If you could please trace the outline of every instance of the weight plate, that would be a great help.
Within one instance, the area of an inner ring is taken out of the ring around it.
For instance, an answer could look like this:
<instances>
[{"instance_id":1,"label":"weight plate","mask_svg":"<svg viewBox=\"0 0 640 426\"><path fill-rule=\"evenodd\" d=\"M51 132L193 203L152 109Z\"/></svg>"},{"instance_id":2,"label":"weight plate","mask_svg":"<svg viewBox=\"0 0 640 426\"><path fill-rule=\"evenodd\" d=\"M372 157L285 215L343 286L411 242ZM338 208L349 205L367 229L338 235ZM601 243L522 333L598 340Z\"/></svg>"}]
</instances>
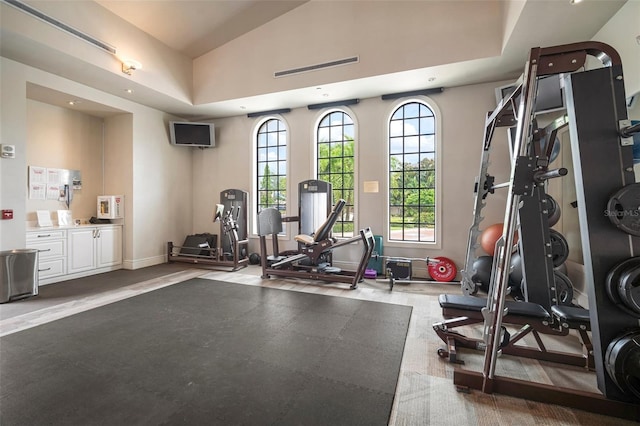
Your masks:
<instances>
[{"instance_id":1,"label":"weight plate","mask_svg":"<svg viewBox=\"0 0 640 426\"><path fill-rule=\"evenodd\" d=\"M640 314L640 267L633 267L631 268L627 268L621 275L618 286L618 293L623 304L638 314Z\"/></svg>"},{"instance_id":2,"label":"weight plate","mask_svg":"<svg viewBox=\"0 0 640 426\"><path fill-rule=\"evenodd\" d=\"M559 221L561 214L561 210L559 205L555 199L549 194L545 194L546 201L545 206L547 211L548 221L548 225L551 227L555 225Z\"/></svg>"},{"instance_id":3,"label":"weight plate","mask_svg":"<svg viewBox=\"0 0 640 426\"><path fill-rule=\"evenodd\" d=\"M566 275L568 274L568 270L567 265L565 262L557 267L554 267L554 269L563 274Z\"/></svg>"},{"instance_id":4,"label":"weight plate","mask_svg":"<svg viewBox=\"0 0 640 426\"><path fill-rule=\"evenodd\" d=\"M564 236L559 232L553 229L550 230L551 250L554 268L563 264L567 259L569 255L569 248L568 243Z\"/></svg>"},{"instance_id":5,"label":"weight plate","mask_svg":"<svg viewBox=\"0 0 640 426\"><path fill-rule=\"evenodd\" d=\"M640 400L640 330L635 330L627 333L611 341L606 350L604 360L605 368L607 372L616 385L627 395L633 395Z\"/></svg>"},{"instance_id":6,"label":"weight plate","mask_svg":"<svg viewBox=\"0 0 640 426\"><path fill-rule=\"evenodd\" d=\"M637 314L633 313L621 300L618 289L621 277L625 271L640 267L640 257L633 257L616 264L608 273L605 282L605 289L610 300L622 310L637 317Z\"/></svg>"},{"instance_id":7,"label":"weight plate","mask_svg":"<svg viewBox=\"0 0 640 426\"><path fill-rule=\"evenodd\" d=\"M438 260L438 263L428 263L428 271L430 276L435 280L441 282L450 282L456 277L457 273L457 269L454 262L450 259L445 257L436 257L432 260Z\"/></svg>"},{"instance_id":8,"label":"weight plate","mask_svg":"<svg viewBox=\"0 0 640 426\"><path fill-rule=\"evenodd\" d=\"M613 224L621 230L631 235L640 236L640 183L633 183L623 187L610 197L605 213Z\"/></svg>"},{"instance_id":9,"label":"weight plate","mask_svg":"<svg viewBox=\"0 0 640 426\"><path fill-rule=\"evenodd\" d=\"M567 306L572 306L573 294L574 296L573 286L571 281L566 275L554 270L554 278L556 297L556 305Z\"/></svg>"}]
</instances>

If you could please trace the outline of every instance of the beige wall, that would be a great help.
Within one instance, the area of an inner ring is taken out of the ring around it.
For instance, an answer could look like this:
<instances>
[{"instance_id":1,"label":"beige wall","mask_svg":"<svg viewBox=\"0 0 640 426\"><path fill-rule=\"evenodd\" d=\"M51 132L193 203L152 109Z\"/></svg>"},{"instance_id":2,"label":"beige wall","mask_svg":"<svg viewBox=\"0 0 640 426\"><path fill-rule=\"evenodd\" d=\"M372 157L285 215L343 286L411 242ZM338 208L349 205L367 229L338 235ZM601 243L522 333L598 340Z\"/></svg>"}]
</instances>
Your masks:
<instances>
[{"instance_id":1,"label":"beige wall","mask_svg":"<svg viewBox=\"0 0 640 426\"><path fill-rule=\"evenodd\" d=\"M2 209L13 209L14 220L0 220L0 250L6 250L25 247L25 234L27 170L26 151L27 128L26 85L23 77L19 77L23 67L17 63L0 58L0 110L0 143L15 145L15 159L0 159L0 204Z\"/></svg>"},{"instance_id":2,"label":"beige wall","mask_svg":"<svg viewBox=\"0 0 640 426\"><path fill-rule=\"evenodd\" d=\"M57 66L60 71L70 72L77 77L79 82L90 84L92 78L107 79L116 85L122 84L121 64L123 59L133 59L141 63L143 68L127 78L131 86L136 87L140 84L149 88L162 87L162 92L171 98L190 104L192 97L192 63L191 59L175 51L112 13L93 1L74 1L72 7L60 7L60 2L44 1L28 1L29 5L49 16L59 20L115 48L117 53L114 55L101 50L79 38L58 29L5 4L0 4L3 36L20 38L24 34L37 43L22 51L11 51L3 45L3 56L13 58L28 57L37 64L39 54L48 55L57 51L59 60ZM84 61L84 73L80 74L69 69L65 60L67 56ZM102 70L108 70L112 75L103 74Z\"/></svg>"},{"instance_id":3,"label":"beige wall","mask_svg":"<svg viewBox=\"0 0 640 426\"><path fill-rule=\"evenodd\" d=\"M104 188L100 195L124 195L124 208L125 214L123 232L123 238L124 268L132 269L133 258L135 260L134 243L135 228L131 226L134 209L133 201L134 197L132 179L134 169L132 152L133 140L133 114L127 113L106 117L105 121L103 163L104 175L109 177L104 180Z\"/></svg>"},{"instance_id":4,"label":"beige wall","mask_svg":"<svg viewBox=\"0 0 640 426\"><path fill-rule=\"evenodd\" d=\"M640 35L640 1L634 0L630 0L621 8L593 38L593 40L604 42L614 47L621 57L622 61L625 80L625 88L628 96L635 94L640 93L640 46L636 38Z\"/></svg>"},{"instance_id":5,"label":"beige wall","mask_svg":"<svg viewBox=\"0 0 640 426\"><path fill-rule=\"evenodd\" d=\"M428 1L352 1L346 2L324 1L311 1L268 23L194 60L194 103L198 104L308 87L469 60L500 56L502 43L502 11L500 2L466 1L432 2ZM358 63L323 70L320 82L317 73L311 72L274 79L274 72L357 56L361 59ZM458 27L447 20L431 19L443 15L459 16ZM426 84L426 75L423 82L415 84Z\"/></svg>"},{"instance_id":6,"label":"beige wall","mask_svg":"<svg viewBox=\"0 0 640 426\"><path fill-rule=\"evenodd\" d=\"M441 137L440 154L440 172L441 240L438 246L424 244L396 246L385 242L385 255L420 257L449 256L461 267L466 250L469 227L473 219L473 191L475 179L479 172L485 114L495 106L494 89L500 82L448 89L430 98L424 98L440 115L439 131ZM194 231L219 233L218 225L211 223L212 211L222 189L235 188L249 191L253 195L252 167L253 157L252 137L261 120L242 116L216 120L217 132L217 148L193 152L194 206ZM356 143L357 156L356 223L357 228L371 227L375 234L384 235L386 226L386 205L387 123L398 102L371 98L346 108L356 123L357 134ZM298 108L280 117L288 126L289 156L289 199L288 215L297 215L297 183L313 177L314 129L318 119L328 111L311 111L306 108ZM505 132L499 130L496 134L492 156L495 162L492 168L498 182L508 180L508 162ZM503 221L506 191L496 191L484 211L486 217L483 226ZM350 246L336 250L334 257L339 262L355 262L361 253L361 247ZM363 181L379 180L380 192L376 194L362 192ZM295 224L282 247L295 248L289 237L298 230ZM251 251L259 251L255 237L251 241Z\"/></svg>"},{"instance_id":7,"label":"beige wall","mask_svg":"<svg viewBox=\"0 0 640 426\"><path fill-rule=\"evenodd\" d=\"M169 145L168 122L172 117L164 113L57 76L4 58L0 58L1 118L0 134L2 143L10 142L16 146L16 158L0 160L0 202L3 209L10 208L14 210L15 219L0 221L0 249L5 250L25 247L27 208L27 156L31 126L42 127L32 123L28 113L37 104L27 99L26 87L30 83L68 94L71 99L79 98L102 104L124 113L105 119L104 158L87 151L79 169L84 171L88 166L100 170L104 159L104 192L125 194L125 267L136 268L166 261L166 241L182 241L185 235L192 233L193 214L191 188L191 151ZM38 110L53 112L61 118L60 135L65 131L82 133L73 122L82 127L85 122L95 123L92 119L79 118L64 109L43 104L36 106ZM66 164L59 154L52 153L49 163ZM56 120L52 118L52 126L56 126ZM69 116L76 117L68 121Z\"/></svg>"},{"instance_id":8,"label":"beige wall","mask_svg":"<svg viewBox=\"0 0 640 426\"><path fill-rule=\"evenodd\" d=\"M133 211L127 222L132 226L134 233L133 268L166 262L166 244L170 240L179 245L183 242L186 235L193 233L193 207L192 188L193 180L191 171L192 159L191 149L169 145L168 123L171 117L159 111L149 111L145 114L134 114L132 151L133 177L132 197L128 201L133 203Z\"/></svg>"},{"instance_id":9,"label":"beige wall","mask_svg":"<svg viewBox=\"0 0 640 426\"><path fill-rule=\"evenodd\" d=\"M82 189L73 191L73 199L69 208L74 219L88 220L92 216L96 216L96 196L102 193L103 183L102 153L103 145L103 119L63 108L32 100L27 100L27 151L26 158L28 166L79 170L82 175ZM66 204L57 200L33 200L27 197L26 209L28 221L36 221L36 210L50 210L55 224L56 218L55 210L67 210Z\"/></svg>"},{"instance_id":10,"label":"beige wall","mask_svg":"<svg viewBox=\"0 0 640 426\"><path fill-rule=\"evenodd\" d=\"M479 57L498 56L503 42L503 30L509 30L518 5L513 5L506 16L482 2L378 2L375 7L362 8L363 2L310 2L202 57L192 63L92 2L79 2L72 8L59 8L46 1L36 1L31 4L63 21L80 22L79 27L116 46L121 53L134 52L145 67L127 80L162 88L171 98L198 103L315 85L313 72L284 79L273 79L272 71L330 60L355 54L362 56L358 65L330 69L323 74L327 82L347 81L351 79ZM27 114L26 84L30 82L120 109L124 114L105 119L104 191L126 195L125 264L133 268L163 261L166 241L180 242L190 232L217 231L217 225L211 223L211 213L222 189L237 188L251 191L251 136L257 121L241 116L218 120L218 148L202 151L169 146L166 114L37 69L1 57L0 130L1 142L15 144L17 159L0 161L1 208L12 208L17 219L0 222L0 249L23 247L27 209L27 154L30 120ZM471 221L472 187L478 170L485 112L494 106L493 84L450 88L430 100L440 112L441 205L443 209L441 244L438 248L394 248L391 254L420 257L442 254L453 258L460 265L466 246L467 230ZM384 218L379 212L384 201L386 120L393 106L374 97L350 108L358 125L358 227L371 226L377 234L384 230ZM121 80L120 63L115 56L102 54L84 42L59 31L8 6L2 5L2 25L7 37L28 33L37 43L33 51L18 53L35 55L52 50L60 54L59 65L64 70L67 54L84 58L88 70L107 69ZM302 159L290 162L290 191L293 196L296 182L311 177L313 126L320 113L298 108L283 117L290 129L291 158ZM613 39L616 27L627 29L625 38L636 28L638 2L629 1L597 37L614 45L623 54L628 90L635 90L634 64L638 57L636 44L630 50ZM424 22L424 17L446 12L475 16L476 27L463 29L445 28L438 22L390 27L388 16L395 16L393 22ZM492 195L483 225L502 221L505 191ZM377 179L381 184L380 194L363 194L362 182ZM406 43L390 45L384 32L399 31L406 36ZM355 249L347 248L346 260L352 259ZM332 32L326 32L326 21L334 22ZM448 44L424 42L444 38ZM286 36L296 30L305 37ZM497 147L505 133L498 131ZM290 198L291 205L297 205L296 196ZM497 181L507 180L498 173ZM500 158L499 150L491 157Z\"/></svg>"}]
</instances>

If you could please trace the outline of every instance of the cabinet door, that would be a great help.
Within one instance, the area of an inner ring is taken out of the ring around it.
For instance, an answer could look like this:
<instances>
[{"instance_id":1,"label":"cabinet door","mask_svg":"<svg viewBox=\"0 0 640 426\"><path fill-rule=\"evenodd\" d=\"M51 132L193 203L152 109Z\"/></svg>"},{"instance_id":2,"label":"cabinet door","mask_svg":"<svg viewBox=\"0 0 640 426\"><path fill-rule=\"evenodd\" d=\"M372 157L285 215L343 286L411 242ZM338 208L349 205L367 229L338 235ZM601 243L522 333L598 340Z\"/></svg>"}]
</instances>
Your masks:
<instances>
[{"instance_id":1,"label":"cabinet door","mask_svg":"<svg viewBox=\"0 0 640 426\"><path fill-rule=\"evenodd\" d=\"M78 229L69 230L68 235L68 273L74 273L93 269L96 267L95 258L95 238L96 228L82 228Z\"/></svg>"},{"instance_id":2,"label":"cabinet door","mask_svg":"<svg viewBox=\"0 0 640 426\"><path fill-rule=\"evenodd\" d=\"M96 240L97 246L97 267L101 267L117 265L122 263L122 227L118 226L112 227L102 227L97 229L97 236Z\"/></svg>"}]
</instances>

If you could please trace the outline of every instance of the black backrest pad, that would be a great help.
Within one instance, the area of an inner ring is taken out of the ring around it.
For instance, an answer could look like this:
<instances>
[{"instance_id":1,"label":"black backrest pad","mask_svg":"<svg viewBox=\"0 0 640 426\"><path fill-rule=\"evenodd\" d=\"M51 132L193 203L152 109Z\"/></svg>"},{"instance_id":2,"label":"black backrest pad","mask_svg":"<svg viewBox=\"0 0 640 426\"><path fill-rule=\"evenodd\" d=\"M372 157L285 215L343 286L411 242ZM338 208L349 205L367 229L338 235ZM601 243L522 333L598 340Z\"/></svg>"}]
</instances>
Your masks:
<instances>
[{"instance_id":1,"label":"black backrest pad","mask_svg":"<svg viewBox=\"0 0 640 426\"><path fill-rule=\"evenodd\" d=\"M183 248L180 249L180 254L187 255L200 255L205 256L210 254L209 248L216 248L215 244L217 243L217 235L207 234L196 234L187 236L183 244Z\"/></svg>"},{"instance_id":2,"label":"black backrest pad","mask_svg":"<svg viewBox=\"0 0 640 426\"><path fill-rule=\"evenodd\" d=\"M459 309L473 311L479 311L486 306L486 299L472 296L453 295L447 294L441 294L439 297L439 303L442 308ZM508 311L507 315L512 315L530 317L544 319L549 319L550 315L543 307L537 304L526 302L506 301L505 305Z\"/></svg>"}]
</instances>

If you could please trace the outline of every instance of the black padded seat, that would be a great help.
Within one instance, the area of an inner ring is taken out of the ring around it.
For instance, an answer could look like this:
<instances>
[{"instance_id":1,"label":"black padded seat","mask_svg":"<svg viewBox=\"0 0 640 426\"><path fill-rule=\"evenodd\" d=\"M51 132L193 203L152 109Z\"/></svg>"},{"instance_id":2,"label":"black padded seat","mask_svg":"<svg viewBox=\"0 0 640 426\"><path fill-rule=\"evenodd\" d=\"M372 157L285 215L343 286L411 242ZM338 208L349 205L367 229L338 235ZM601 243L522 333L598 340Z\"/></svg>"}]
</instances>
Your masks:
<instances>
[{"instance_id":1,"label":"black padded seat","mask_svg":"<svg viewBox=\"0 0 640 426\"><path fill-rule=\"evenodd\" d=\"M439 303L442 308L454 309L472 311L481 311L486 305L486 299L472 296L441 294L439 297ZM508 310L507 316L511 315L529 317L544 320L551 320L550 314L540 305L534 303L510 301L505 301L505 306Z\"/></svg>"},{"instance_id":2,"label":"black padded seat","mask_svg":"<svg viewBox=\"0 0 640 426\"><path fill-rule=\"evenodd\" d=\"M553 315L557 317L565 327L574 328L590 329L590 320L589 311L586 309L577 307L553 305L551 308Z\"/></svg>"}]
</instances>

